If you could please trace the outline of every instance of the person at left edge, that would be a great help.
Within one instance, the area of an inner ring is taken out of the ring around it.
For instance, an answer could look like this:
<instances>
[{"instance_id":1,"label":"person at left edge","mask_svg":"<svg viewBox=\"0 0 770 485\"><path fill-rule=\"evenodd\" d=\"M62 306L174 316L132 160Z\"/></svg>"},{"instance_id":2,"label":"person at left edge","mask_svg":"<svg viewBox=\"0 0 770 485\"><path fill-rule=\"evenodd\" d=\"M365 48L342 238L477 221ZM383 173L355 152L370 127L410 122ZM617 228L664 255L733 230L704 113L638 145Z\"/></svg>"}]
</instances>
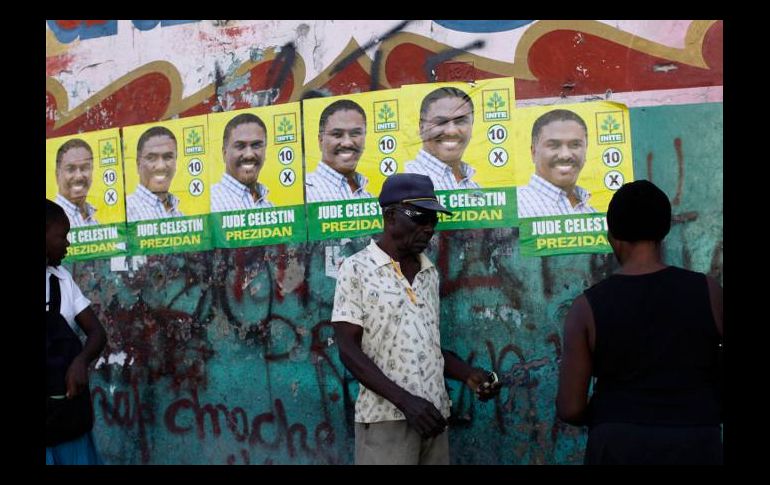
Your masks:
<instances>
[{"instance_id":1,"label":"person at left edge","mask_svg":"<svg viewBox=\"0 0 770 485\"><path fill-rule=\"evenodd\" d=\"M65 394L54 398L72 399L84 392L88 392L88 368L91 362L100 355L106 344L106 333L96 314L90 305L90 301L84 296L67 269L61 265L69 245L67 237L70 227L69 221L62 207L51 201L46 199L46 310L51 300L50 282L53 277L58 281L60 297L59 311L69 326L76 334L82 331L87 336L82 350L70 363L65 375ZM96 450L90 430L74 439L46 447L46 464L64 465L71 464L101 464L101 460Z\"/></svg>"}]
</instances>

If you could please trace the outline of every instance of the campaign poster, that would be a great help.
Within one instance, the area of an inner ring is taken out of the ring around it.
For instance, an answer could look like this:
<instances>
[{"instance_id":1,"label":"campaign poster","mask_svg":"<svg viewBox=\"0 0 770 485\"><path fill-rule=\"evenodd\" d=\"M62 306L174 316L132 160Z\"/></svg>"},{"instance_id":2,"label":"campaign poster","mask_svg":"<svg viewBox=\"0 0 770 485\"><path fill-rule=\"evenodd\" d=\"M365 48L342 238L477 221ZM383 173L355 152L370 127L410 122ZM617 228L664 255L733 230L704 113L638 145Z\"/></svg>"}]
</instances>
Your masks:
<instances>
[{"instance_id":1,"label":"campaign poster","mask_svg":"<svg viewBox=\"0 0 770 485\"><path fill-rule=\"evenodd\" d=\"M517 202L519 222L521 255L526 256L544 256L580 253L606 253L612 251L607 239L606 211L613 193L625 183L633 180L633 167L629 111L625 105L604 101L521 108L515 112L515 121L518 126L515 143L516 148Z\"/></svg>"},{"instance_id":2,"label":"campaign poster","mask_svg":"<svg viewBox=\"0 0 770 485\"><path fill-rule=\"evenodd\" d=\"M108 129L46 140L46 197L63 207L70 222L70 231L68 237L70 243L65 261L72 261L103 258L126 254L127 233L126 235L122 155L118 129Z\"/></svg>"},{"instance_id":3,"label":"campaign poster","mask_svg":"<svg viewBox=\"0 0 770 485\"><path fill-rule=\"evenodd\" d=\"M209 160L211 188L211 212L210 217L214 247L231 248L301 242L307 241L305 210L303 196L302 135L299 102L278 105L209 114L210 141L212 150Z\"/></svg>"},{"instance_id":4,"label":"campaign poster","mask_svg":"<svg viewBox=\"0 0 770 485\"><path fill-rule=\"evenodd\" d=\"M129 248L132 255L164 254L206 250L212 248L209 224L209 158L211 154L206 114L202 115L122 128L126 193L126 216L129 239Z\"/></svg>"},{"instance_id":5,"label":"campaign poster","mask_svg":"<svg viewBox=\"0 0 770 485\"><path fill-rule=\"evenodd\" d=\"M419 173L431 177L440 202L451 211L453 215L439 214L438 230L508 227L516 225L514 162L515 149L513 113L515 109L514 78L497 78L468 83L433 83L401 86L404 105L404 125L407 159L402 171L409 173Z\"/></svg>"},{"instance_id":6,"label":"campaign poster","mask_svg":"<svg viewBox=\"0 0 770 485\"><path fill-rule=\"evenodd\" d=\"M364 236L382 231L382 217L378 197L383 183L391 174L403 171L405 158L404 143L402 138L404 105L399 88L341 96L303 100L303 121L305 137L305 192L308 215L308 232L310 241Z\"/></svg>"}]
</instances>

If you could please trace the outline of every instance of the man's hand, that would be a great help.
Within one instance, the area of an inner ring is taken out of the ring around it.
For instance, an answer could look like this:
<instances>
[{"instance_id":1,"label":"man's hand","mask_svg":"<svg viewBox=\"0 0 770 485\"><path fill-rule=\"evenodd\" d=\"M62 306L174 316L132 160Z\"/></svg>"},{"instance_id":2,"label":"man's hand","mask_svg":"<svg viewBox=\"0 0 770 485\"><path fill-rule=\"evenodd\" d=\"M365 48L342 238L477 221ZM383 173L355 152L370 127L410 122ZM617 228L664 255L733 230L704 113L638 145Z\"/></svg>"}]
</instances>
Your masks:
<instances>
[{"instance_id":1,"label":"man's hand","mask_svg":"<svg viewBox=\"0 0 770 485\"><path fill-rule=\"evenodd\" d=\"M67 391L66 392L66 398L71 399L82 392L87 389L88 382L87 371L87 366L84 359L78 356L71 362L66 374L65 379Z\"/></svg>"},{"instance_id":2,"label":"man's hand","mask_svg":"<svg viewBox=\"0 0 770 485\"><path fill-rule=\"evenodd\" d=\"M420 397L408 394L398 408L404 413L409 425L419 433L423 439L431 438L437 436L447 429L447 422L436 407L429 401Z\"/></svg>"},{"instance_id":3,"label":"man's hand","mask_svg":"<svg viewBox=\"0 0 770 485\"><path fill-rule=\"evenodd\" d=\"M481 401L486 401L497 396L501 389L501 381L491 382L490 379L491 373L488 372L480 368L474 368L471 372L466 381L466 385L473 390Z\"/></svg>"}]
</instances>

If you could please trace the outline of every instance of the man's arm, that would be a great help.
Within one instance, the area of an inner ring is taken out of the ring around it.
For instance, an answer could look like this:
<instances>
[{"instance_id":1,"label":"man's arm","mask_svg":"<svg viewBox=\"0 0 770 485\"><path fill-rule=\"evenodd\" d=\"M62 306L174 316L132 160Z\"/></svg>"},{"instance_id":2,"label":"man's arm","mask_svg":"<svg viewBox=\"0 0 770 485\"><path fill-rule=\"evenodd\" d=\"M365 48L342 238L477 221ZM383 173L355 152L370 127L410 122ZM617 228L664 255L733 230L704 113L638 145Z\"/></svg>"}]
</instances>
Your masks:
<instances>
[{"instance_id":1,"label":"man's arm","mask_svg":"<svg viewBox=\"0 0 770 485\"><path fill-rule=\"evenodd\" d=\"M86 342L82 351L72 362L69 367L66 374L65 380L67 387L67 397L72 398L87 389L88 381L88 367L93 360L100 355L106 344L106 333L98 318L90 305L75 317L76 322L87 335Z\"/></svg>"},{"instance_id":2,"label":"man's arm","mask_svg":"<svg viewBox=\"0 0 770 485\"><path fill-rule=\"evenodd\" d=\"M447 423L441 414L432 403L420 397L413 395L390 380L362 350L361 341L363 334L363 327L347 322L331 322L334 328L341 361L359 382L366 387L391 402L405 414L408 424L412 427L424 438L435 437L446 429Z\"/></svg>"},{"instance_id":3,"label":"man's arm","mask_svg":"<svg viewBox=\"0 0 770 485\"><path fill-rule=\"evenodd\" d=\"M473 368L461 359L453 352L448 350L442 349L442 354L444 358L444 374L446 377L464 382L469 388L475 392L481 401L486 401L498 395L502 384L498 381L493 384L483 385L488 382L488 372L480 368Z\"/></svg>"},{"instance_id":4,"label":"man's arm","mask_svg":"<svg viewBox=\"0 0 770 485\"><path fill-rule=\"evenodd\" d=\"M588 328L593 325L593 315L589 304L584 295L580 295L573 303L567 315L564 327L563 352L561 359L557 399L557 414L560 419L570 424L579 425L585 424L588 399L588 390L592 367Z\"/></svg>"},{"instance_id":5,"label":"man's arm","mask_svg":"<svg viewBox=\"0 0 770 485\"><path fill-rule=\"evenodd\" d=\"M723 289L714 278L707 276L707 281L709 289L710 300L712 311L717 328L721 337L723 334Z\"/></svg>"}]
</instances>

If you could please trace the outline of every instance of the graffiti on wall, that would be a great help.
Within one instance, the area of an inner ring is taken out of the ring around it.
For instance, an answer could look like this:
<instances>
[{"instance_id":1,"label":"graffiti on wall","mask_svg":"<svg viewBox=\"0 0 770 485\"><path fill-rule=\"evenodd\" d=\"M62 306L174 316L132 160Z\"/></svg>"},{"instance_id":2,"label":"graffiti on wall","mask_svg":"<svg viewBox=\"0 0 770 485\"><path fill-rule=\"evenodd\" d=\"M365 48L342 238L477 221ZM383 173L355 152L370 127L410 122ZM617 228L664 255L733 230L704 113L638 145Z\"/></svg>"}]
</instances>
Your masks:
<instances>
[{"instance_id":1,"label":"graffiti on wall","mask_svg":"<svg viewBox=\"0 0 770 485\"><path fill-rule=\"evenodd\" d=\"M46 135L50 137L226 110L299 100L304 93L318 88L336 94L400 87L405 84L512 76L516 78L516 100L562 96L586 96L616 92L693 88L722 85L722 21L690 21L680 47L662 44L598 21L521 21L517 24L477 24L470 27L447 25L463 32L450 31L451 44L408 30L416 29L414 21L397 22L388 30L375 23L377 34L363 44L349 34L347 42L323 66L301 41L309 36L310 25L301 23L282 44L261 46L255 25L225 21L213 25L205 21L131 21L125 28L139 31L135 36L162 35L180 28L185 36L196 34L200 45L214 44L207 59L214 59L212 66L158 59L132 68L116 79L107 79L105 87L83 83L81 71L114 68L110 53L91 60L85 52L81 57L67 42L86 44L105 41L119 32L118 21L48 21L46 104ZM330 44L338 45L345 34L344 30L326 36ZM485 56L485 50L508 52L506 60ZM496 45L509 41L502 35L512 31L518 35L513 45ZM162 41L188 42L185 37L157 37ZM329 50L322 41L316 40L316 49ZM70 107L71 97L79 100L77 106ZM190 93L196 83L200 88ZM89 52L100 49L90 46Z\"/></svg>"},{"instance_id":2,"label":"graffiti on wall","mask_svg":"<svg viewBox=\"0 0 770 485\"><path fill-rule=\"evenodd\" d=\"M121 365L98 365L99 382L92 390L96 413L105 432L120 432L136 439L139 463L154 463L158 458L151 434L166 433L170 439L191 439L210 447L213 442L227 442L220 463L264 463L349 463L343 443L352 443L352 412L357 383L339 361L328 316L331 286L311 293L305 285L292 284L292 271L311 272L323 263L316 250L300 254L285 247L185 254L176 257L186 263L168 272L160 262L167 257L148 257L148 262L121 282L135 299L134 305L119 304L118 293L107 292L112 298L106 309L97 304L110 336L106 354L122 353ZM493 427L489 431L506 440L536 437L540 450L529 459L543 464L548 461L559 432L578 434L557 422L552 412L538 404L544 385L539 373L551 373L560 353L558 334L545 334L534 350L493 336L497 331L490 329L488 338L477 339L469 349L458 350L458 355L472 365L481 365L497 372L506 388L498 398L487 405L479 404L467 388L456 383L449 389L453 404L452 428L469 429L480 419ZM481 276L473 268L475 259L501 260L511 253L490 248L513 248L516 229L451 234L440 233L433 246L443 278L442 299L463 301L467 293L509 289L498 296L505 303L495 311L514 314L526 299L521 279L502 262L495 275ZM228 392L230 402L205 398L216 385L210 367L213 360L229 362L234 352L261 356L262 370ZM297 407L289 408L293 390L279 367L289 364L306 366L311 390L304 391L317 402L310 418ZM269 395L257 405L240 397L250 386ZM453 267L445 254L461 251L469 257L461 268ZM470 312L483 318L490 311L477 303ZM164 401L153 388L166 388L171 401ZM91 278L87 268L98 262L84 263L80 275ZM97 283L107 289L113 285L106 276ZM596 255L597 265L607 264L604 257ZM307 281L323 273L317 270Z\"/></svg>"},{"instance_id":3,"label":"graffiti on wall","mask_svg":"<svg viewBox=\"0 0 770 485\"><path fill-rule=\"evenodd\" d=\"M516 76L517 98L566 97L625 90L644 91L722 86L722 21L679 21L664 28L636 21L470 21L400 21L354 24L301 21L284 22L192 21L177 25L159 21L47 21L46 135L51 136L295 100L314 88L336 94L394 87L414 82ZM348 241L210 251L133 259L126 270L115 271L107 259L75 263L71 271L109 332L109 345L92 376L92 395L96 417L95 439L108 464L210 463L214 464L351 463L353 454L353 410L358 384L340 362L330 321L334 280L326 276L326 249L347 257L367 242ZM452 409L451 451L453 463L581 463L585 432L557 421L554 407L563 317L575 296L616 268L610 255L575 255L556 258L522 258L517 249L516 228L437 233L428 253L441 272L442 342L467 362L497 371L505 387L496 400L481 404L459 383L448 380ZM722 277L721 104L630 109L634 125L635 177L652 179L671 195L675 218L665 249L668 262ZM166 49L156 53L149 45L162 41Z\"/></svg>"}]
</instances>

